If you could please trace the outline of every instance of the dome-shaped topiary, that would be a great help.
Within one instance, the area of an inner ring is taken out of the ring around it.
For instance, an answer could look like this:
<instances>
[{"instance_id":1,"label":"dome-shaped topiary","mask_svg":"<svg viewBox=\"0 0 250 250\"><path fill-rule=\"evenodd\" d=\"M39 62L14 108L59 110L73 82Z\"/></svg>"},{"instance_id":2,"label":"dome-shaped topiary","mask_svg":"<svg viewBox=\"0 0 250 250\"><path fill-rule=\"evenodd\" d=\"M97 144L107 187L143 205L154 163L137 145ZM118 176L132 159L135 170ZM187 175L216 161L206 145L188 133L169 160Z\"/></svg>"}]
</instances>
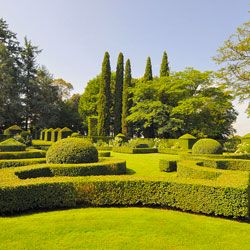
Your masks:
<instances>
[{"instance_id":1,"label":"dome-shaped topiary","mask_svg":"<svg viewBox=\"0 0 250 250\"><path fill-rule=\"evenodd\" d=\"M179 137L178 139L195 139L197 138L192 135L187 133L188 134L185 134Z\"/></svg>"},{"instance_id":2,"label":"dome-shaped topiary","mask_svg":"<svg viewBox=\"0 0 250 250\"><path fill-rule=\"evenodd\" d=\"M192 153L195 154L221 154L222 152L222 145L217 141L213 139L200 139L193 145L192 149Z\"/></svg>"},{"instance_id":3,"label":"dome-shaped topiary","mask_svg":"<svg viewBox=\"0 0 250 250\"><path fill-rule=\"evenodd\" d=\"M10 138L0 143L0 152L3 151L1 152L16 151L25 151L26 147L26 145L20 142L19 142L13 138Z\"/></svg>"},{"instance_id":4,"label":"dome-shaped topiary","mask_svg":"<svg viewBox=\"0 0 250 250\"><path fill-rule=\"evenodd\" d=\"M97 150L89 140L87 140L79 138L67 138L56 142L56 143L52 144L52 145L47 152L46 157L47 164L48 163L64 164L71 163L88 163L97 162L98 160L98 152Z\"/></svg>"}]
</instances>

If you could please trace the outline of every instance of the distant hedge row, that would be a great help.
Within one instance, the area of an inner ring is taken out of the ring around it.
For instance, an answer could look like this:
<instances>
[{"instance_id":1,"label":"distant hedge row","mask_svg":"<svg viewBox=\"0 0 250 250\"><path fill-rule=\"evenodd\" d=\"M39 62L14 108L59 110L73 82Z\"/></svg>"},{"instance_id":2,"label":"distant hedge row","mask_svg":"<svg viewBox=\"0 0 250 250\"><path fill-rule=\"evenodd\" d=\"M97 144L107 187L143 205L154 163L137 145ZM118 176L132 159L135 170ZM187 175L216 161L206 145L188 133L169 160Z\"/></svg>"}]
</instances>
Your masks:
<instances>
[{"instance_id":1,"label":"distant hedge row","mask_svg":"<svg viewBox=\"0 0 250 250\"><path fill-rule=\"evenodd\" d=\"M122 146L118 147L113 147L112 151L115 152L121 153L134 154L140 154L153 153L157 153L158 151L158 149L156 148L134 148L125 146Z\"/></svg>"},{"instance_id":2,"label":"distant hedge row","mask_svg":"<svg viewBox=\"0 0 250 250\"><path fill-rule=\"evenodd\" d=\"M0 160L0 169L2 168L6 168L15 167L31 165L43 163L46 163L46 159L44 158L32 158L28 159L5 159Z\"/></svg>"},{"instance_id":3,"label":"distant hedge row","mask_svg":"<svg viewBox=\"0 0 250 250\"><path fill-rule=\"evenodd\" d=\"M32 167L28 166L20 168L0 170L0 214L19 212L32 209L69 207L82 206L128 206L132 205L143 206L153 206L170 207L188 211L213 215L220 215L232 217L240 217L249 218L250 196L249 191L249 173L237 171L224 171L215 181L204 179L190 179L177 177L173 174L166 174L166 177L159 178L153 177L144 177L124 175L118 176L108 176L72 177L51 177L20 180L20 173L24 174L27 170L31 171ZM37 169L33 169L33 175L36 175L35 171L41 171L38 166Z\"/></svg>"}]
</instances>

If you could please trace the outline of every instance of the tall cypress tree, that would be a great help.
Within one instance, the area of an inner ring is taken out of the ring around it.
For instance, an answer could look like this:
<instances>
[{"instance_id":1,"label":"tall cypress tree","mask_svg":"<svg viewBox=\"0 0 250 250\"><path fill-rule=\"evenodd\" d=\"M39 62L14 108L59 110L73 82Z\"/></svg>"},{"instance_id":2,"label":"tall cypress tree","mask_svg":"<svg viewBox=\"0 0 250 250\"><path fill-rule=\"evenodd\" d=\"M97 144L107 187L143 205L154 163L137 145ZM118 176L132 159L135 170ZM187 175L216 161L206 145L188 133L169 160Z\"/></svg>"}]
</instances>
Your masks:
<instances>
[{"instance_id":1,"label":"tall cypress tree","mask_svg":"<svg viewBox=\"0 0 250 250\"><path fill-rule=\"evenodd\" d=\"M151 59L149 56L147 59L145 71L144 75L144 79L145 81L149 81L153 80L152 70Z\"/></svg>"},{"instance_id":2,"label":"tall cypress tree","mask_svg":"<svg viewBox=\"0 0 250 250\"><path fill-rule=\"evenodd\" d=\"M111 95L110 85L111 77L110 57L108 52L105 52L105 53L102 65L101 80L99 93L98 108L98 135L101 136L109 136L110 132L110 109L111 103L110 105Z\"/></svg>"},{"instance_id":3,"label":"tall cypress tree","mask_svg":"<svg viewBox=\"0 0 250 250\"><path fill-rule=\"evenodd\" d=\"M122 101L123 83L124 64L124 58L122 53L119 53L116 70L116 78L114 96L114 134L116 135L121 132L122 128L121 130L122 109Z\"/></svg>"},{"instance_id":4,"label":"tall cypress tree","mask_svg":"<svg viewBox=\"0 0 250 250\"><path fill-rule=\"evenodd\" d=\"M132 86L131 85L131 78L132 80L131 71L131 66L129 58L126 62L125 69L125 73L123 85L122 103L122 133L125 135L127 135L129 131L128 130L128 124L126 120L126 119L129 114L129 108L130 110L129 103L129 94L128 87Z\"/></svg>"},{"instance_id":5,"label":"tall cypress tree","mask_svg":"<svg viewBox=\"0 0 250 250\"><path fill-rule=\"evenodd\" d=\"M169 75L170 71L169 66L168 57L166 52L165 50L163 54L162 61L160 71L160 77L170 76Z\"/></svg>"}]
</instances>

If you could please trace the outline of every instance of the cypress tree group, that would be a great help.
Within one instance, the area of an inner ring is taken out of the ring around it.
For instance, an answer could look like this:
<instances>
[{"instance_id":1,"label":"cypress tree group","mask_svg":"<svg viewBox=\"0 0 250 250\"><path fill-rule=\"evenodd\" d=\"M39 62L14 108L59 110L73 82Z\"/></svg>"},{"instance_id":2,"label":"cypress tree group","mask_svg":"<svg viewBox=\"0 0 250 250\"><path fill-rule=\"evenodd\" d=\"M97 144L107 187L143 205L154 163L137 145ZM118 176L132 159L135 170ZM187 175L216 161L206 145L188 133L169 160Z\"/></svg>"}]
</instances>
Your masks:
<instances>
[{"instance_id":1,"label":"cypress tree group","mask_svg":"<svg viewBox=\"0 0 250 250\"><path fill-rule=\"evenodd\" d=\"M124 62L124 58L122 53L119 53L116 70L116 78L114 96L114 134L116 135L121 132L122 128L121 130L122 109L122 100L123 84L123 80Z\"/></svg>"},{"instance_id":2,"label":"cypress tree group","mask_svg":"<svg viewBox=\"0 0 250 250\"><path fill-rule=\"evenodd\" d=\"M169 66L168 57L166 52L165 50L163 54L162 61L160 71L160 77L170 76L169 75L170 71Z\"/></svg>"},{"instance_id":3,"label":"cypress tree group","mask_svg":"<svg viewBox=\"0 0 250 250\"><path fill-rule=\"evenodd\" d=\"M145 71L144 75L144 79L145 81L149 81L153 80L152 70L151 59L149 56L147 59Z\"/></svg>"},{"instance_id":4,"label":"cypress tree group","mask_svg":"<svg viewBox=\"0 0 250 250\"><path fill-rule=\"evenodd\" d=\"M129 58L126 62L125 69L125 73L123 85L122 105L122 133L125 135L129 134L128 133L128 125L126 119L129 113L129 108L130 110L129 103L129 96L128 87L132 86L131 85L131 78L132 80L131 72L131 68L130 61Z\"/></svg>"},{"instance_id":5,"label":"cypress tree group","mask_svg":"<svg viewBox=\"0 0 250 250\"><path fill-rule=\"evenodd\" d=\"M98 108L98 135L101 136L109 136L110 132L110 106L111 95L110 84L111 78L110 57L108 52L105 52L105 53L102 65L101 80L99 93Z\"/></svg>"}]
</instances>

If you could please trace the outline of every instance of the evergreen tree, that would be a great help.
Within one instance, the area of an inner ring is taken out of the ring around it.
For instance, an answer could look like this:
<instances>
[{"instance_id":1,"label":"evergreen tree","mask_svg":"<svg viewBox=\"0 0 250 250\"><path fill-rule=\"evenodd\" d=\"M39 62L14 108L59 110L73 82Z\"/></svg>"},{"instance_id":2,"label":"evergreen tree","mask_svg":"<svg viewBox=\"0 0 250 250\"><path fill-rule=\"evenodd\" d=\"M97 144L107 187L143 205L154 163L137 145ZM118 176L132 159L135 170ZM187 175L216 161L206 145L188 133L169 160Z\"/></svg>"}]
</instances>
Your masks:
<instances>
[{"instance_id":1,"label":"evergreen tree","mask_svg":"<svg viewBox=\"0 0 250 250\"><path fill-rule=\"evenodd\" d=\"M116 80L115 84L114 101L114 134L116 135L121 132L122 128L121 130L122 109L122 100L123 84L124 58L122 53L120 53L118 57L117 65L116 70Z\"/></svg>"},{"instance_id":2,"label":"evergreen tree","mask_svg":"<svg viewBox=\"0 0 250 250\"><path fill-rule=\"evenodd\" d=\"M125 73L123 85L122 104L122 133L125 135L127 135L129 131L128 126L127 120L126 119L129 114L129 108L130 110L129 103L129 93L128 88L131 87L131 82L132 78L131 73L131 66L129 58L126 62L125 69Z\"/></svg>"},{"instance_id":3,"label":"evergreen tree","mask_svg":"<svg viewBox=\"0 0 250 250\"><path fill-rule=\"evenodd\" d=\"M31 41L28 41L26 37L25 36L24 44L24 48L23 48L21 53L22 61L22 70L23 96L24 112L25 124L25 128L27 131L29 121L30 122L35 122L37 116L37 112L39 112L40 107L38 107L37 99L37 95L39 92L39 87L36 81L37 74L37 70L36 57L40 52L40 51L37 46L32 45Z\"/></svg>"},{"instance_id":4,"label":"evergreen tree","mask_svg":"<svg viewBox=\"0 0 250 250\"><path fill-rule=\"evenodd\" d=\"M7 48L4 44L0 42L0 125L2 128L7 127L14 124L21 124L22 115L22 111L20 95L21 90L20 85L18 81L18 77L14 59L11 55Z\"/></svg>"},{"instance_id":5,"label":"evergreen tree","mask_svg":"<svg viewBox=\"0 0 250 250\"><path fill-rule=\"evenodd\" d=\"M145 71L144 76L144 81L149 81L153 80L152 70L151 59L149 56L147 59Z\"/></svg>"},{"instance_id":6,"label":"evergreen tree","mask_svg":"<svg viewBox=\"0 0 250 250\"><path fill-rule=\"evenodd\" d=\"M166 52L165 50L163 54L162 61L160 71L160 77L170 76L169 75L170 71L169 66L168 57Z\"/></svg>"},{"instance_id":7,"label":"evergreen tree","mask_svg":"<svg viewBox=\"0 0 250 250\"><path fill-rule=\"evenodd\" d=\"M104 59L103 58L102 68L101 79L99 95L98 106L98 135L101 136L109 136L110 132L110 103L111 97L110 84L111 78L110 57L108 52L105 52Z\"/></svg>"}]
</instances>

